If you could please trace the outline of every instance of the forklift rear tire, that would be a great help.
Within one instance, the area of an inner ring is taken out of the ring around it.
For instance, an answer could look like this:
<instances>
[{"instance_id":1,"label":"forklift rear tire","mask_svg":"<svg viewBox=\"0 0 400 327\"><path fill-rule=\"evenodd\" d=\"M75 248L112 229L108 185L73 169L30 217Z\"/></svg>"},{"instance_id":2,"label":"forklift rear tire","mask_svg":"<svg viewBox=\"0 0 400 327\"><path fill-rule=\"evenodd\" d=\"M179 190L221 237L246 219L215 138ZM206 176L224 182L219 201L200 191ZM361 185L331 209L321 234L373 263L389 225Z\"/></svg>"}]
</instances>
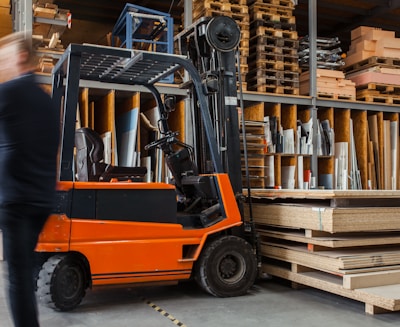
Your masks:
<instances>
[{"instance_id":1,"label":"forklift rear tire","mask_svg":"<svg viewBox=\"0 0 400 327\"><path fill-rule=\"evenodd\" d=\"M86 285L87 285L84 266L81 260L76 256L69 254L59 254L51 257L44 263L39 273L39 276L37 282L37 294L41 303L58 311L69 311L77 307L81 302L85 295Z\"/></svg>"},{"instance_id":2,"label":"forklift rear tire","mask_svg":"<svg viewBox=\"0 0 400 327\"><path fill-rule=\"evenodd\" d=\"M257 261L252 248L248 242L241 238L234 236L222 236L207 244L203 250L195 266L195 279L200 286L206 291L211 294L218 297L232 297L246 294L254 282L257 275Z\"/></svg>"}]
</instances>

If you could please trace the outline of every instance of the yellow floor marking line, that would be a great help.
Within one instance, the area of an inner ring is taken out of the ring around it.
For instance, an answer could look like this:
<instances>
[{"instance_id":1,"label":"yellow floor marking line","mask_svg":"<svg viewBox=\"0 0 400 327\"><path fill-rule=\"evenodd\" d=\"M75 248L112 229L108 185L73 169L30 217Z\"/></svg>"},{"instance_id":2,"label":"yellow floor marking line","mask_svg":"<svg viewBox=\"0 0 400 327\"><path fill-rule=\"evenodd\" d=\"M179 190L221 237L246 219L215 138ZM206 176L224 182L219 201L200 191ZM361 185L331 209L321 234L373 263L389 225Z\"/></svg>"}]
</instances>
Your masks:
<instances>
[{"instance_id":1,"label":"yellow floor marking line","mask_svg":"<svg viewBox=\"0 0 400 327\"><path fill-rule=\"evenodd\" d=\"M144 302L156 311L158 312L165 317L169 319L173 323L177 326L184 327L188 327L183 323L181 322L170 314L161 308L150 301L143 299Z\"/></svg>"}]
</instances>

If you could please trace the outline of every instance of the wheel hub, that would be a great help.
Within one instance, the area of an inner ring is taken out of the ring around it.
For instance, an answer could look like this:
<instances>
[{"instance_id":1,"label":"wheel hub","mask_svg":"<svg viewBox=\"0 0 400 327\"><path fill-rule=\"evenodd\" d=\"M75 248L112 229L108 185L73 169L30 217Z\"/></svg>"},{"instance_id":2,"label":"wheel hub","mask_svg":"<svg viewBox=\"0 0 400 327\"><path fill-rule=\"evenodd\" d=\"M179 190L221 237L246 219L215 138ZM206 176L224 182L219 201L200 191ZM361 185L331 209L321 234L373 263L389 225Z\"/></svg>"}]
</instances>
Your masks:
<instances>
[{"instance_id":1,"label":"wheel hub","mask_svg":"<svg viewBox=\"0 0 400 327\"><path fill-rule=\"evenodd\" d=\"M222 261L220 267L220 271L223 278L230 278L236 273L237 269L237 264L233 257L231 256L226 256Z\"/></svg>"},{"instance_id":2,"label":"wheel hub","mask_svg":"<svg viewBox=\"0 0 400 327\"><path fill-rule=\"evenodd\" d=\"M75 296L79 290L79 289L81 282L80 276L78 271L76 267L70 267L65 273L65 274L60 282L61 286L64 290L64 294L65 298L71 298Z\"/></svg>"}]
</instances>

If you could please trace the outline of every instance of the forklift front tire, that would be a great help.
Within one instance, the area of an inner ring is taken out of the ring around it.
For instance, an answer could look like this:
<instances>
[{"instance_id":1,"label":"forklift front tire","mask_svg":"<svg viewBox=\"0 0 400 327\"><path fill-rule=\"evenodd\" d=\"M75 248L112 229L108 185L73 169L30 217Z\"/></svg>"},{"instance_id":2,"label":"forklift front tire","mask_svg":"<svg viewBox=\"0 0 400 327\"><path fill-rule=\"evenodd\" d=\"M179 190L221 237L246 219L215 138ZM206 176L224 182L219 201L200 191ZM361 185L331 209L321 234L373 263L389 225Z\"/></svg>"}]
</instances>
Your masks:
<instances>
[{"instance_id":1,"label":"forklift front tire","mask_svg":"<svg viewBox=\"0 0 400 327\"><path fill-rule=\"evenodd\" d=\"M39 273L39 276L37 282L37 294L40 302L47 306L59 311L70 311L77 307L81 302L85 294L87 282L86 283L85 271L82 260L71 254L59 254L51 257L44 263Z\"/></svg>"},{"instance_id":2,"label":"forklift front tire","mask_svg":"<svg viewBox=\"0 0 400 327\"><path fill-rule=\"evenodd\" d=\"M212 241L204 248L195 266L195 280L203 289L214 296L221 297L231 297L244 295L253 285L257 275L257 262L256 257L250 244L242 238L231 236L223 236Z\"/></svg>"}]
</instances>

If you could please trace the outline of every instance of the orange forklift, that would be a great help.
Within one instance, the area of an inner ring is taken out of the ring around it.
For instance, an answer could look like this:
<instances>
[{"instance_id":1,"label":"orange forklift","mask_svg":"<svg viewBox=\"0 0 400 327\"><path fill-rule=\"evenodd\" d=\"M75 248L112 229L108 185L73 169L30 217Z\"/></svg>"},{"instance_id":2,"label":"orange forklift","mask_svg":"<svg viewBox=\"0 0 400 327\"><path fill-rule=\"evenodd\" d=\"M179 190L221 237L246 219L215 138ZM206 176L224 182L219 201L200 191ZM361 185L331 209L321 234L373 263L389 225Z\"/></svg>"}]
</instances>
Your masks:
<instances>
[{"instance_id":1,"label":"orange forklift","mask_svg":"<svg viewBox=\"0 0 400 327\"><path fill-rule=\"evenodd\" d=\"M150 283L173 283L193 278L207 292L219 298L244 295L253 284L257 275L257 260L255 243L243 222L241 160L237 106L235 52L240 40L240 32L235 22L227 17L215 17L195 24L179 36L179 42L183 49L206 48L201 55L214 65L209 73L198 71L193 54L178 55L92 45L70 44L53 70L53 98L61 109L62 136L60 150L57 202L54 212L49 218L40 236L36 250L39 260L37 282L37 294L41 302L59 311L72 310L80 304L88 288L106 285ZM172 183L144 182L145 167L120 167L104 163L104 145L98 134L87 127L76 129L76 117L80 80L96 82L138 85L146 88L156 101L160 114L159 128L161 137L146 145L146 150L161 149L172 177ZM199 141L192 146L178 141L177 134L169 129L168 114L171 109L157 89L157 82L183 69L191 76L186 86L197 118L192 127ZM220 118L217 126L213 117L218 108ZM217 53L218 68L211 58ZM218 97L220 104L217 109L212 107Z\"/></svg>"}]
</instances>

